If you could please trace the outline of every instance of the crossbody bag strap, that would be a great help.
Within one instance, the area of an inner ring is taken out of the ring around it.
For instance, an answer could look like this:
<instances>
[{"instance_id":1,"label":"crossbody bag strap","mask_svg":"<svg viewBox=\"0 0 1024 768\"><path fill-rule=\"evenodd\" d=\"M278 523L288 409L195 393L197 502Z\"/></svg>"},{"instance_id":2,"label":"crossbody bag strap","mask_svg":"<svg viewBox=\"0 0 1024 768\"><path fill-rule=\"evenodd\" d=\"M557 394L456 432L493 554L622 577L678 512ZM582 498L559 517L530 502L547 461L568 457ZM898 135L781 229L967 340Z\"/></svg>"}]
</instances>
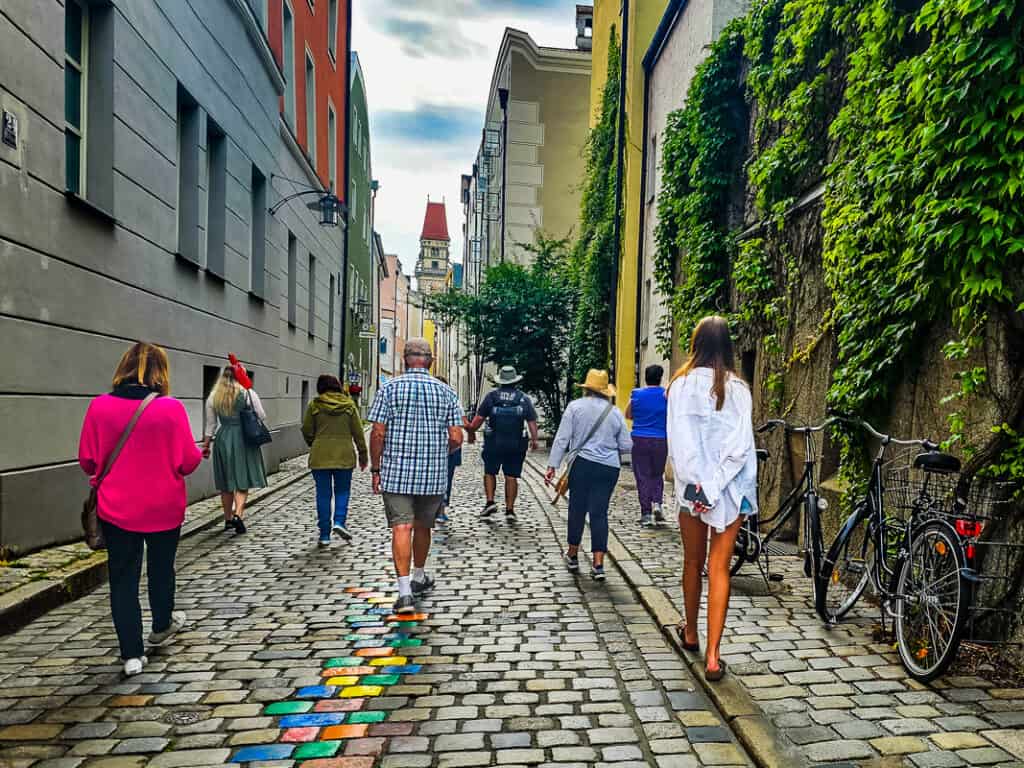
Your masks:
<instances>
[{"instance_id":1,"label":"crossbody bag strap","mask_svg":"<svg viewBox=\"0 0 1024 768\"><path fill-rule=\"evenodd\" d=\"M602 424L614 408L614 403L610 402L599 418L594 424L578 447L572 453L571 460L574 460L581 453L583 449L590 441L594 436Z\"/></svg>"},{"instance_id":2,"label":"crossbody bag strap","mask_svg":"<svg viewBox=\"0 0 1024 768\"><path fill-rule=\"evenodd\" d=\"M108 458L105 466L103 470L97 478L96 485L97 488L110 471L142 414L152 401L158 396L157 393L150 393L140 404L134 413L121 435L118 442Z\"/></svg>"}]
</instances>

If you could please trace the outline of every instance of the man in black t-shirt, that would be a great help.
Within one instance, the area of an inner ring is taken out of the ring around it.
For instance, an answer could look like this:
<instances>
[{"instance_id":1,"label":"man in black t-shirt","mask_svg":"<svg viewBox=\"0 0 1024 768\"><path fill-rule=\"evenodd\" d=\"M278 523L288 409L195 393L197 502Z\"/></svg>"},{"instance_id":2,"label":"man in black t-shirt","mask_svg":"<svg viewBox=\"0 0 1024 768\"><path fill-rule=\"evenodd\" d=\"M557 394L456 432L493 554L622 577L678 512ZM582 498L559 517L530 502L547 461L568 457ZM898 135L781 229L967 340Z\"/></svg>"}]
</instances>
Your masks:
<instances>
[{"instance_id":1,"label":"man in black t-shirt","mask_svg":"<svg viewBox=\"0 0 1024 768\"><path fill-rule=\"evenodd\" d=\"M472 421L467 420L465 427L473 432L487 421L482 455L485 467L484 488L487 501L481 515L487 519L497 511L495 497L498 472L503 472L505 479L505 506L506 518L509 523L516 523L515 503L518 493L518 480L521 475L528 447L536 451L538 442L537 413L529 397L515 386L522 380L513 366L502 366L496 378L497 388L486 395ZM524 426L529 432L529 439L524 432Z\"/></svg>"}]
</instances>

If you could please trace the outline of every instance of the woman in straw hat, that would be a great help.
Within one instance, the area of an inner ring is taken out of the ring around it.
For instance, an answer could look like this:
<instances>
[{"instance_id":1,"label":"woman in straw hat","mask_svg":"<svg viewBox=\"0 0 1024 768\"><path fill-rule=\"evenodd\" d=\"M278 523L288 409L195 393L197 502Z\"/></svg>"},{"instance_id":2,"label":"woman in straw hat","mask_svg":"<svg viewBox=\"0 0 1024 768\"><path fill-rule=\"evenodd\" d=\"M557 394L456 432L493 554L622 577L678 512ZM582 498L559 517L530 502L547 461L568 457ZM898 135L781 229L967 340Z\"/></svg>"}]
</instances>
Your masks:
<instances>
[{"instance_id":1,"label":"woman in straw hat","mask_svg":"<svg viewBox=\"0 0 1024 768\"><path fill-rule=\"evenodd\" d=\"M688 359L674 376L668 392L667 432L677 498L680 504L679 521L684 553L682 582L686 617L676 628L685 649L699 651L697 628L702 586L702 572L710 529L710 554L707 560L708 582L707 641L705 652L705 677L712 682L723 677L727 665L718 655L730 598L730 562L742 516L757 514L756 457L752 424L752 399L748 387L735 373L732 339L725 319L710 315L699 322L692 336Z\"/></svg>"},{"instance_id":2,"label":"woman in straw hat","mask_svg":"<svg viewBox=\"0 0 1024 768\"><path fill-rule=\"evenodd\" d=\"M546 479L550 483L564 458L570 465L569 483L568 550L565 556L566 565L571 574L579 571L578 552L585 522L589 519L591 535L592 575L595 580L605 580L603 561L608 539L608 508L611 496L618 479L621 464L620 455L631 451L632 443L623 416L614 405L615 387L609 383L608 371L590 370L582 386L583 396L569 404L563 416L551 450Z\"/></svg>"}]
</instances>

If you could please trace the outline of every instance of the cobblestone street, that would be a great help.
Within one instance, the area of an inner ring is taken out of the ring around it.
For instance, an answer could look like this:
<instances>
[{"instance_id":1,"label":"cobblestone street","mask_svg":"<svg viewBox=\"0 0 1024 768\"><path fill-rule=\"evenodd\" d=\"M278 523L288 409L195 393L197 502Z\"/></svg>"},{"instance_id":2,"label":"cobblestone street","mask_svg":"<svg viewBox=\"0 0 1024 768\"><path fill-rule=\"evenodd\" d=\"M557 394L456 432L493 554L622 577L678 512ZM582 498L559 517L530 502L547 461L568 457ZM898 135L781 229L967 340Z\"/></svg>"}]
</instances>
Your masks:
<instances>
[{"instance_id":1,"label":"cobblestone street","mask_svg":"<svg viewBox=\"0 0 1024 768\"><path fill-rule=\"evenodd\" d=\"M191 625L170 644L153 652L143 674L125 681L121 675L105 589L51 612L0 642L0 766L200 766L242 761L252 764L364 767L368 766L587 765L652 766L751 765L745 753L657 625L616 572L604 585L566 573L560 560L562 529L550 507L524 489L517 526L479 521L481 466L472 448L457 478L453 523L437 537L429 569L438 576L438 589L421 607L427 617L398 626L385 618L391 594L390 546L380 501L369 494L369 474L357 476L349 522L357 541L316 549L312 482L300 481L254 510L249 533L240 539L213 529L184 540L179 556L178 607L187 611Z\"/></svg>"},{"instance_id":2,"label":"cobblestone street","mask_svg":"<svg viewBox=\"0 0 1024 768\"><path fill-rule=\"evenodd\" d=\"M872 628L877 622L877 609L864 601L852 611L846 622L828 630L811 608L810 584L797 557L776 557L771 568L786 575L781 585L773 583L770 595L755 567L748 565L735 578L722 650L731 674L758 709L775 727L783 745L810 763L853 765L904 765L928 768L943 766L1024 765L1024 688L1001 688L980 677L957 676L956 670L926 687L908 677L893 647L873 641ZM624 565L636 587L647 583L659 589L678 610L682 611L679 535L674 513L669 513L666 527L645 530L638 525L636 493L631 472L624 468L610 511L610 526L629 562ZM701 615L701 635L706 629Z\"/></svg>"}]
</instances>

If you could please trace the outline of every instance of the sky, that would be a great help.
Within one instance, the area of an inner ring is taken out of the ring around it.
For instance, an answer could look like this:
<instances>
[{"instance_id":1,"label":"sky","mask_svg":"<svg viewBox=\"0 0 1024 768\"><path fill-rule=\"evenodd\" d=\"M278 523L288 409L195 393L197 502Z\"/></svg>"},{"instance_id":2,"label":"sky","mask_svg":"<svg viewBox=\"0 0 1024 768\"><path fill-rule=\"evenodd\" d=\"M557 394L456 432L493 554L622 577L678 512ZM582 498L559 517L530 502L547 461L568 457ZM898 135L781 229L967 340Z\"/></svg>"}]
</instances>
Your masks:
<instances>
[{"instance_id":1,"label":"sky","mask_svg":"<svg viewBox=\"0 0 1024 768\"><path fill-rule=\"evenodd\" d=\"M370 116L372 176L379 181L375 225L387 253L398 253L406 274L413 274L427 198L446 202L453 260L462 260L460 175L470 172L480 140L485 106L498 49L506 26L527 31L539 45L575 48L575 0L352 0L352 49L358 54L366 82Z\"/></svg>"}]
</instances>

